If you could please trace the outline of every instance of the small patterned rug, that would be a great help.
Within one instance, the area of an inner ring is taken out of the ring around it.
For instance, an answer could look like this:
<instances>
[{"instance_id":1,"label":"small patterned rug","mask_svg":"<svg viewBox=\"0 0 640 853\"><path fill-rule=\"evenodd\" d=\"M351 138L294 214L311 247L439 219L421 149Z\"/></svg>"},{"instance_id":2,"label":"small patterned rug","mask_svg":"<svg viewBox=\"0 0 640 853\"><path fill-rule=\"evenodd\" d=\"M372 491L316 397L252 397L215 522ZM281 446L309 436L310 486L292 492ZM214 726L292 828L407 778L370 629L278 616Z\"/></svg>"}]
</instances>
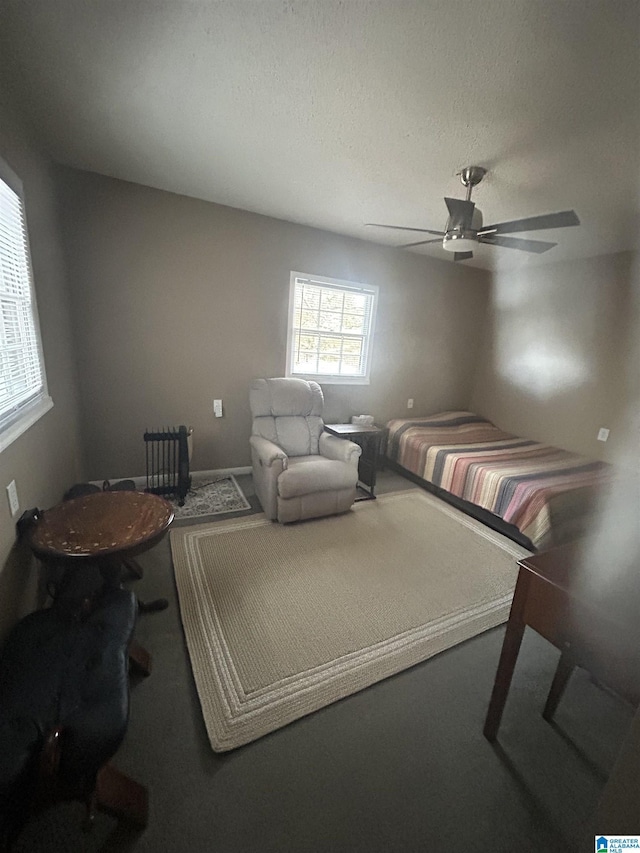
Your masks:
<instances>
[{"instance_id":1,"label":"small patterned rug","mask_svg":"<svg viewBox=\"0 0 640 853\"><path fill-rule=\"evenodd\" d=\"M193 477L191 491L187 494L183 508L179 506L177 500L171 500L176 520L204 516L215 515L251 509L251 505L243 493L233 475L214 480Z\"/></svg>"}]
</instances>

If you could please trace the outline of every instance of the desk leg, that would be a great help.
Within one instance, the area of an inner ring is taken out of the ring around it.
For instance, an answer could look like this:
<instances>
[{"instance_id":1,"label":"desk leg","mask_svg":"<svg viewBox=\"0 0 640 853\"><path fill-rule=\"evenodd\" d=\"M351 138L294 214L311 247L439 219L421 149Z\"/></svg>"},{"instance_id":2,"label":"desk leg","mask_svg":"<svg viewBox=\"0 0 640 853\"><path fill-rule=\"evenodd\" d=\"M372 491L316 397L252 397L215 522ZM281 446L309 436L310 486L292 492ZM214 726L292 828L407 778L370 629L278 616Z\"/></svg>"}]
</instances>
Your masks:
<instances>
[{"instance_id":1,"label":"desk leg","mask_svg":"<svg viewBox=\"0 0 640 853\"><path fill-rule=\"evenodd\" d=\"M486 738L492 742L496 739L522 640L525 628L524 613L529 584L528 571L520 569L495 680L489 707L483 732Z\"/></svg>"},{"instance_id":2,"label":"desk leg","mask_svg":"<svg viewBox=\"0 0 640 853\"><path fill-rule=\"evenodd\" d=\"M152 663L152 657L148 651L134 640L132 640L129 646L128 653L130 665L141 675L145 677L151 675Z\"/></svg>"},{"instance_id":3,"label":"desk leg","mask_svg":"<svg viewBox=\"0 0 640 853\"><path fill-rule=\"evenodd\" d=\"M123 567L136 579L142 579L144 575L144 571L143 568L138 561L132 558L126 558L122 560Z\"/></svg>"},{"instance_id":4,"label":"desk leg","mask_svg":"<svg viewBox=\"0 0 640 853\"><path fill-rule=\"evenodd\" d=\"M148 824L148 794L147 789L108 763L98 773L94 797L95 805L102 810L130 824L134 829L143 830Z\"/></svg>"},{"instance_id":5,"label":"desk leg","mask_svg":"<svg viewBox=\"0 0 640 853\"><path fill-rule=\"evenodd\" d=\"M545 720L551 722L561 698L564 692L570 677L575 667L569 653L563 651L560 658L542 715Z\"/></svg>"}]
</instances>

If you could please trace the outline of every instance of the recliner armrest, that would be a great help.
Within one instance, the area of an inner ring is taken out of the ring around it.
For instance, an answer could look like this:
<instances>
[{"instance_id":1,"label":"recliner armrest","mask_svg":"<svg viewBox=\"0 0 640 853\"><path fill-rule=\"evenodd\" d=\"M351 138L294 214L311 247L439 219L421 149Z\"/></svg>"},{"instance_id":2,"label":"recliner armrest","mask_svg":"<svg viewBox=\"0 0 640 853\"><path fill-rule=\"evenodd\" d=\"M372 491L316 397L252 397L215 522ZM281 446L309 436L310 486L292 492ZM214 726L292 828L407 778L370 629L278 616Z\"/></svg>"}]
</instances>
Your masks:
<instances>
[{"instance_id":1,"label":"recliner armrest","mask_svg":"<svg viewBox=\"0 0 640 853\"><path fill-rule=\"evenodd\" d=\"M361 447L354 442L334 436L324 431L319 438L319 448L320 454L330 459L346 462L357 466L359 458L362 452Z\"/></svg>"},{"instance_id":2,"label":"recliner armrest","mask_svg":"<svg viewBox=\"0 0 640 853\"><path fill-rule=\"evenodd\" d=\"M287 467L286 463L288 458L284 450L271 441L260 436L250 435L250 445L255 451L258 456L263 467L271 467L276 460L281 460L283 469Z\"/></svg>"}]
</instances>

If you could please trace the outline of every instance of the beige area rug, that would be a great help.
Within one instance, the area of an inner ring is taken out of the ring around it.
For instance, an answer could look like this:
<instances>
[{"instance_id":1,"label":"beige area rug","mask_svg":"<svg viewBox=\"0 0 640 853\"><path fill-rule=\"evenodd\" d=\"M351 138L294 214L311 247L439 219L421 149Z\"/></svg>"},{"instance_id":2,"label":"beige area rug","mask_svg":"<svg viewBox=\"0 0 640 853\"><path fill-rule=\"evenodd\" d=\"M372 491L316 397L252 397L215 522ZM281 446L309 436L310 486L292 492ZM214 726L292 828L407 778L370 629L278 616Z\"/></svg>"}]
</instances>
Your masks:
<instances>
[{"instance_id":1,"label":"beige area rug","mask_svg":"<svg viewBox=\"0 0 640 853\"><path fill-rule=\"evenodd\" d=\"M421 490L411 490L358 503L346 514L285 526L266 520L262 514L231 521L174 529L170 536L182 619L207 731L214 751L229 751L506 621L517 574L516 560L529 552Z\"/></svg>"}]
</instances>

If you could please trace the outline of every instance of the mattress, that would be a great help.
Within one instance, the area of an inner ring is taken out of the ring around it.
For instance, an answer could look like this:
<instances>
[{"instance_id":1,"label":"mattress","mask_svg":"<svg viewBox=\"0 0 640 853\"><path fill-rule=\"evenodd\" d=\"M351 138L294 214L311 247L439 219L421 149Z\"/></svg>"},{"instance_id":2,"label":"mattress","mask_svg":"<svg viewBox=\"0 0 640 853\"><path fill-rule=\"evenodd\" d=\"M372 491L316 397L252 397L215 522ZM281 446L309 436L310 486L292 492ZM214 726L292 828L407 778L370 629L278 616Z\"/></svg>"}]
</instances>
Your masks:
<instances>
[{"instance_id":1,"label":"mattress","mask_svg":"<svg viewBox=\"0 0 640 853\"><path fill-rule=\"evenodd\" d=\"M543 444L502 431L491 422L471 412L457 411L442 413L423 418L395 419L388 423L387 457L427 483L491 513L516 528L538 549L554 546L568 541L585 530L600 490L614 478L612 466L548 445Z\"/></svg>"}]
</instances>

